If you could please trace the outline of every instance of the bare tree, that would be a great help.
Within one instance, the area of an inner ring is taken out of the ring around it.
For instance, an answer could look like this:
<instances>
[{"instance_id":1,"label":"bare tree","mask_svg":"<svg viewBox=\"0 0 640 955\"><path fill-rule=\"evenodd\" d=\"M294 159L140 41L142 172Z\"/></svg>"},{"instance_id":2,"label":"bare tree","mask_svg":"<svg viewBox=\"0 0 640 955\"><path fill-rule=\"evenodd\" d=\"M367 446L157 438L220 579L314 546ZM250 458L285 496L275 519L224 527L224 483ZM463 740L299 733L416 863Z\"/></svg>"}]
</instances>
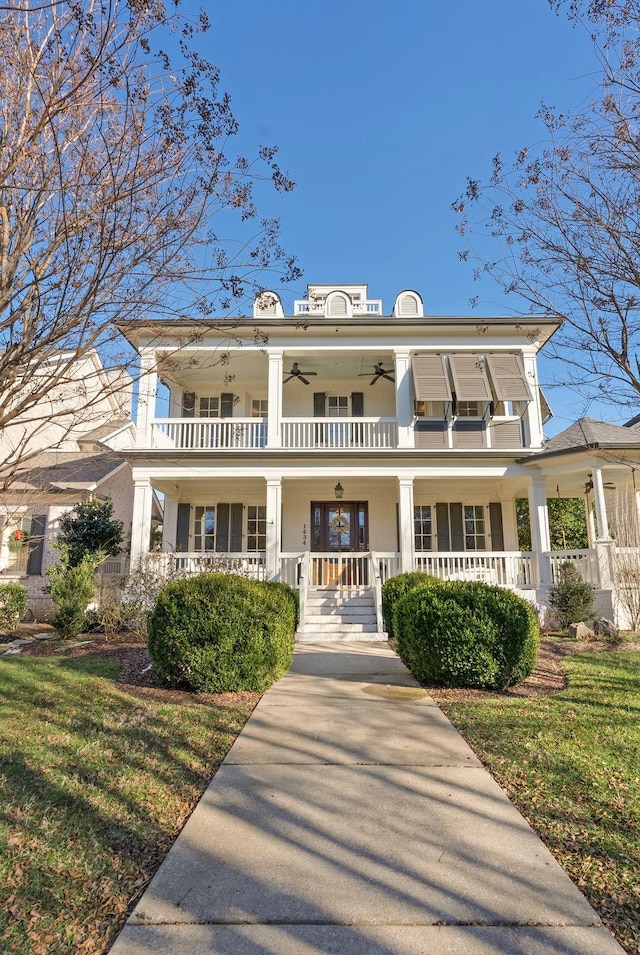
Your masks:
<instances>
[{"instance_id":1,"label":"bare tree","mask_svg":"<svg viewBox=\"0 0 640 955\"><path fill-rule=\"evenodd\" d=\"M478 276L488 274L509 293L526 302L532 312L546 312L565 320L559 334L552 340L550 353L562 360L562 381L570 380L585 396L605 399L636 408L640 395L640 47L640 3L636 0L550 0L551 7L567 14L590 31L599 68L599 82L591 100L573 115L543 106L539 114L547 133L546 145L539 149L522 148L513 162L505 162L499 154L493 159L493 173L486 184L469 177L465 193L452 205L460 216L459 231L463 234L492 236L498 251L494 257L487 254L484 240L461 252L462 259L475 258Z\"/></svg>"},{"instance_id":2,"label":"bare tree","mask_svg":"<svg viewBox=\"0 0 640 955\"><path fill-rule=\"evenodd\" d=\"M54 393L73 393L78 414L89 409L102 389L77 380L78 359L97 349L117 390L117 369L131 358L114 324L117 319L205 316L239 303L250 288L258 290L264 269L276 269L284 282L299 277L297 266L278 243L278 220L257 220L251 191L257 179L270 180L277 190L289 191L294 185L277 164L275 147L262 147L255 161L228 154L238 127L227 93L221 91L218 69L197 52L198 37L210 27L204 11L194 21L178 12L179 4L150 0L0 0L0 433L17 422L45 420L52 413L46 399ZM27 452L19 440L0 464L0 480L7 482ZM234 246L215 237L214 218L220 215L228 231L228 215L237 215Z\"/></svg>"}]
</instances>

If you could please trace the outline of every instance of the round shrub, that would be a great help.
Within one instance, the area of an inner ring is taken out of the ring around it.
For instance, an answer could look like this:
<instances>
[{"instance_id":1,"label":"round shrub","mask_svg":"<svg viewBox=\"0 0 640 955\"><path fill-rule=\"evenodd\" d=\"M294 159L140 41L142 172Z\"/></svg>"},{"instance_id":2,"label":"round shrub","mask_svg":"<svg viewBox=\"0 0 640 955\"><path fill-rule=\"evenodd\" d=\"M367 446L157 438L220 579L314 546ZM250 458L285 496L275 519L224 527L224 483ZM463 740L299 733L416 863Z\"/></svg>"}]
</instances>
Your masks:
<instances>
[{"instance_id":1,"label":"round shrub","mask_svg":"<svg viewBox=\"0 0 640 955\"><path fill-rule=\"evenodd\" d=\"M441 583L438 579L419 571L414 571L391 577L385 582L381 589L383 618L387 632L390 638L395 638L394 609L398 600L415 587L435 583Z\"/></svg>"},{"instance_id":2,"label":"round shrub","mask_svg":"<svg viewBox=\"0 0 640 955\"><path fill-rule=\"evenodd\" d=\"M535 665L539 643L539 626L534 610L528 602L511 591L477 582L454 581L432 586L414 588L398 601L394 612L399 655L419 681L454 687L474 687L502 689L520 682L531 673Z\"/></svg>"},{"instance_id":3,"label":"round shrub","mask_svg":"<svg viewBox=\"0 0 640 955\"><path fill-rule=\"evenodd\" d=\"M260 691L268 687L289 668L293 652L296 616L294 599L282 586L219 573L211 573L170 583L161 590L149 619L149 650L157 676L165 685L197 692Z\"/></svg>"}]
</instances>

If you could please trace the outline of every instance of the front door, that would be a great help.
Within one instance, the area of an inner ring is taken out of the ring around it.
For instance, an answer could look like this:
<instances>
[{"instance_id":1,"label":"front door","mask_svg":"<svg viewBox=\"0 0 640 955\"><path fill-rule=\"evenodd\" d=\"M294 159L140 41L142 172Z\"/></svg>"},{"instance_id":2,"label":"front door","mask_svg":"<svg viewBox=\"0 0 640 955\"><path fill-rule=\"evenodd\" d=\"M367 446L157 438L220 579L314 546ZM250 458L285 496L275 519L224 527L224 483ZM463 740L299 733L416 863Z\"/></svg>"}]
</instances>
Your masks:
<instances>
[{"instance_id":1,"label":"front door","mask_svg":"<svg viewBox=\"0 0 640 955\"><path fill-rule=\"evenodd\" d=\"M311 502L311 519L312 533L311 550L326 556L313 561L313 581L316 586L350 586L367 585L368 558L354 556L359 552L366 552L368 548L368 515L366 502Z\"/></svg>"}]
</instances>

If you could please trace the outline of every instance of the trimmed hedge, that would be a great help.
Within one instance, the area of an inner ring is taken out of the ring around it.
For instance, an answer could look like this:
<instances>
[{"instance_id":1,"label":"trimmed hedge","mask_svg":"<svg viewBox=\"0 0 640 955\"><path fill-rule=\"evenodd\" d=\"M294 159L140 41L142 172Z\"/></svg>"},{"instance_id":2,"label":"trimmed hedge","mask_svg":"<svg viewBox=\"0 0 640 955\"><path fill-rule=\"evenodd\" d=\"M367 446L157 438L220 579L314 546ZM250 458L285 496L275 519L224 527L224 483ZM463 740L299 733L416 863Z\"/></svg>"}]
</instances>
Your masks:
<instances>
[{"instance_id":1,"label":"trimmed hedge","mask_svg":"<svg viewBox=\"0 0 640 955\"><path fill-rule=\"evenodd\" d=\"M415 587L429 584L433 582L440 583L438 579L419 571L414 571L391 577L384 584L381 589L383 618L387 632L390 638L395 638L394 609L398 600Z\"/></svg>"},{"instance_id":2,"label":"trimmed hedge","mask_svg":"<svg viewBox=\"0 0 640 955\"><path fill-rule=\"evenodd\" d=\"M211 573L170 583L161 590L149 619L149 649L157 677L167 686L199 692L258 691L266 689L290 667L293 652L296 621L296 597L286 585L249 580L233 575Z\"/></svg>"},{"instance_id":3,"label":"trimmed hedge","mask_svg":"<svg viewBox=\"0 0 640 955\"><path fill-rule=\"evenodd\" d=\"M419 681L453 687L473 687L500 689L519 683L531 673L535 665L539 644L539 626L534 610L527 601L508 590L478 582L442 581L414 588L399 599L395 607L394 622L399 656Z\"/></svg>"}]
</instances>

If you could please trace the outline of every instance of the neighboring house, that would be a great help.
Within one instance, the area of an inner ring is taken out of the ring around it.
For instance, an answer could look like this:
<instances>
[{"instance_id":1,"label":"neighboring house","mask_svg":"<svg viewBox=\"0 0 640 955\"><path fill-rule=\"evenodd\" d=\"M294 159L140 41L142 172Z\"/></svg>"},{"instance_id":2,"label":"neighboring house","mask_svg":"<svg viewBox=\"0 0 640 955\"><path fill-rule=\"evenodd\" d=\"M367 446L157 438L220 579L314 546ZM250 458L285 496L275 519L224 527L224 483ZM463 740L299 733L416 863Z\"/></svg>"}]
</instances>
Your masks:
<instances>
[{"instance_id":1,"label":"neighboring house","mask_svg":"<svg viewBox=\"0 0 640 955\"><path fill-rule=\"evenodd\" d=\"M193 572L215 564L214 555L227 555L248 572L300 586L303 614L300 635L328 633L319 612L320 596L333 615L335 632L354 635L344 610L345 592L362 600L362 633L382 633L378 585L390 575L417 568L444 578L477 579L514 588L544 605L560 555L550 553L546 497L590 494L598 514L591 551L567 555L595 580L601 609L613 613L610 583L601 573L609 537L606 515L606 483L628 483L632 472L626 458L640 448L636 431L617 428L613 439L600 445L581 434L567 433L544 446L543 424L550 412L538 383L537 354L560 324L548 315L492 318L424 316L422 298L414 291L400 292L390 314L384 315L381 301L369 299L367 285L315 285L286 317L277 293L264 293L255 301L253 318L229 321L231 343L221 343L221 320L130 321L119 327L141 355L142 370L135 449L122 452L131 464L135 489L132 537L132 560L148 551L154 492L165 496L164 550L174 552L177 565ZM519 551L515 500L529 497L533 551ZM158 377L170 391L168 418L155 417L155 397ZM334 588L335 606L328 595L317 588Z\"/></svg>"},{"instance_id":2,"label":"neighboring house","mask_svg":"<svg viewBox=\"0 0 640 955\"><path fill-rule=\"evenodd\" d=\"M5 431L0 438L0 453L3 461L19 446L25 463L14 472L5 492L0 493L0 581L17 580L28 585L30 608L40 619L50 610L50 602L44 593L46 567L57 559L52 545L59 531L59 518L79 501L91 495L113 499L115 517L124 523L126 547L130 538L133 492L131 469L119 452L135 442L135 427L131 419L131 383L118 376L115 393L113 380L104 372L97 356L93 352L77 364L77 378L96 391L90 408L81 408L75 388L63 389L44 411L37 407ZM102 568L110 573L124 572L126 553L120 558L111 560Z\"/></svg>"}]
</instances>

